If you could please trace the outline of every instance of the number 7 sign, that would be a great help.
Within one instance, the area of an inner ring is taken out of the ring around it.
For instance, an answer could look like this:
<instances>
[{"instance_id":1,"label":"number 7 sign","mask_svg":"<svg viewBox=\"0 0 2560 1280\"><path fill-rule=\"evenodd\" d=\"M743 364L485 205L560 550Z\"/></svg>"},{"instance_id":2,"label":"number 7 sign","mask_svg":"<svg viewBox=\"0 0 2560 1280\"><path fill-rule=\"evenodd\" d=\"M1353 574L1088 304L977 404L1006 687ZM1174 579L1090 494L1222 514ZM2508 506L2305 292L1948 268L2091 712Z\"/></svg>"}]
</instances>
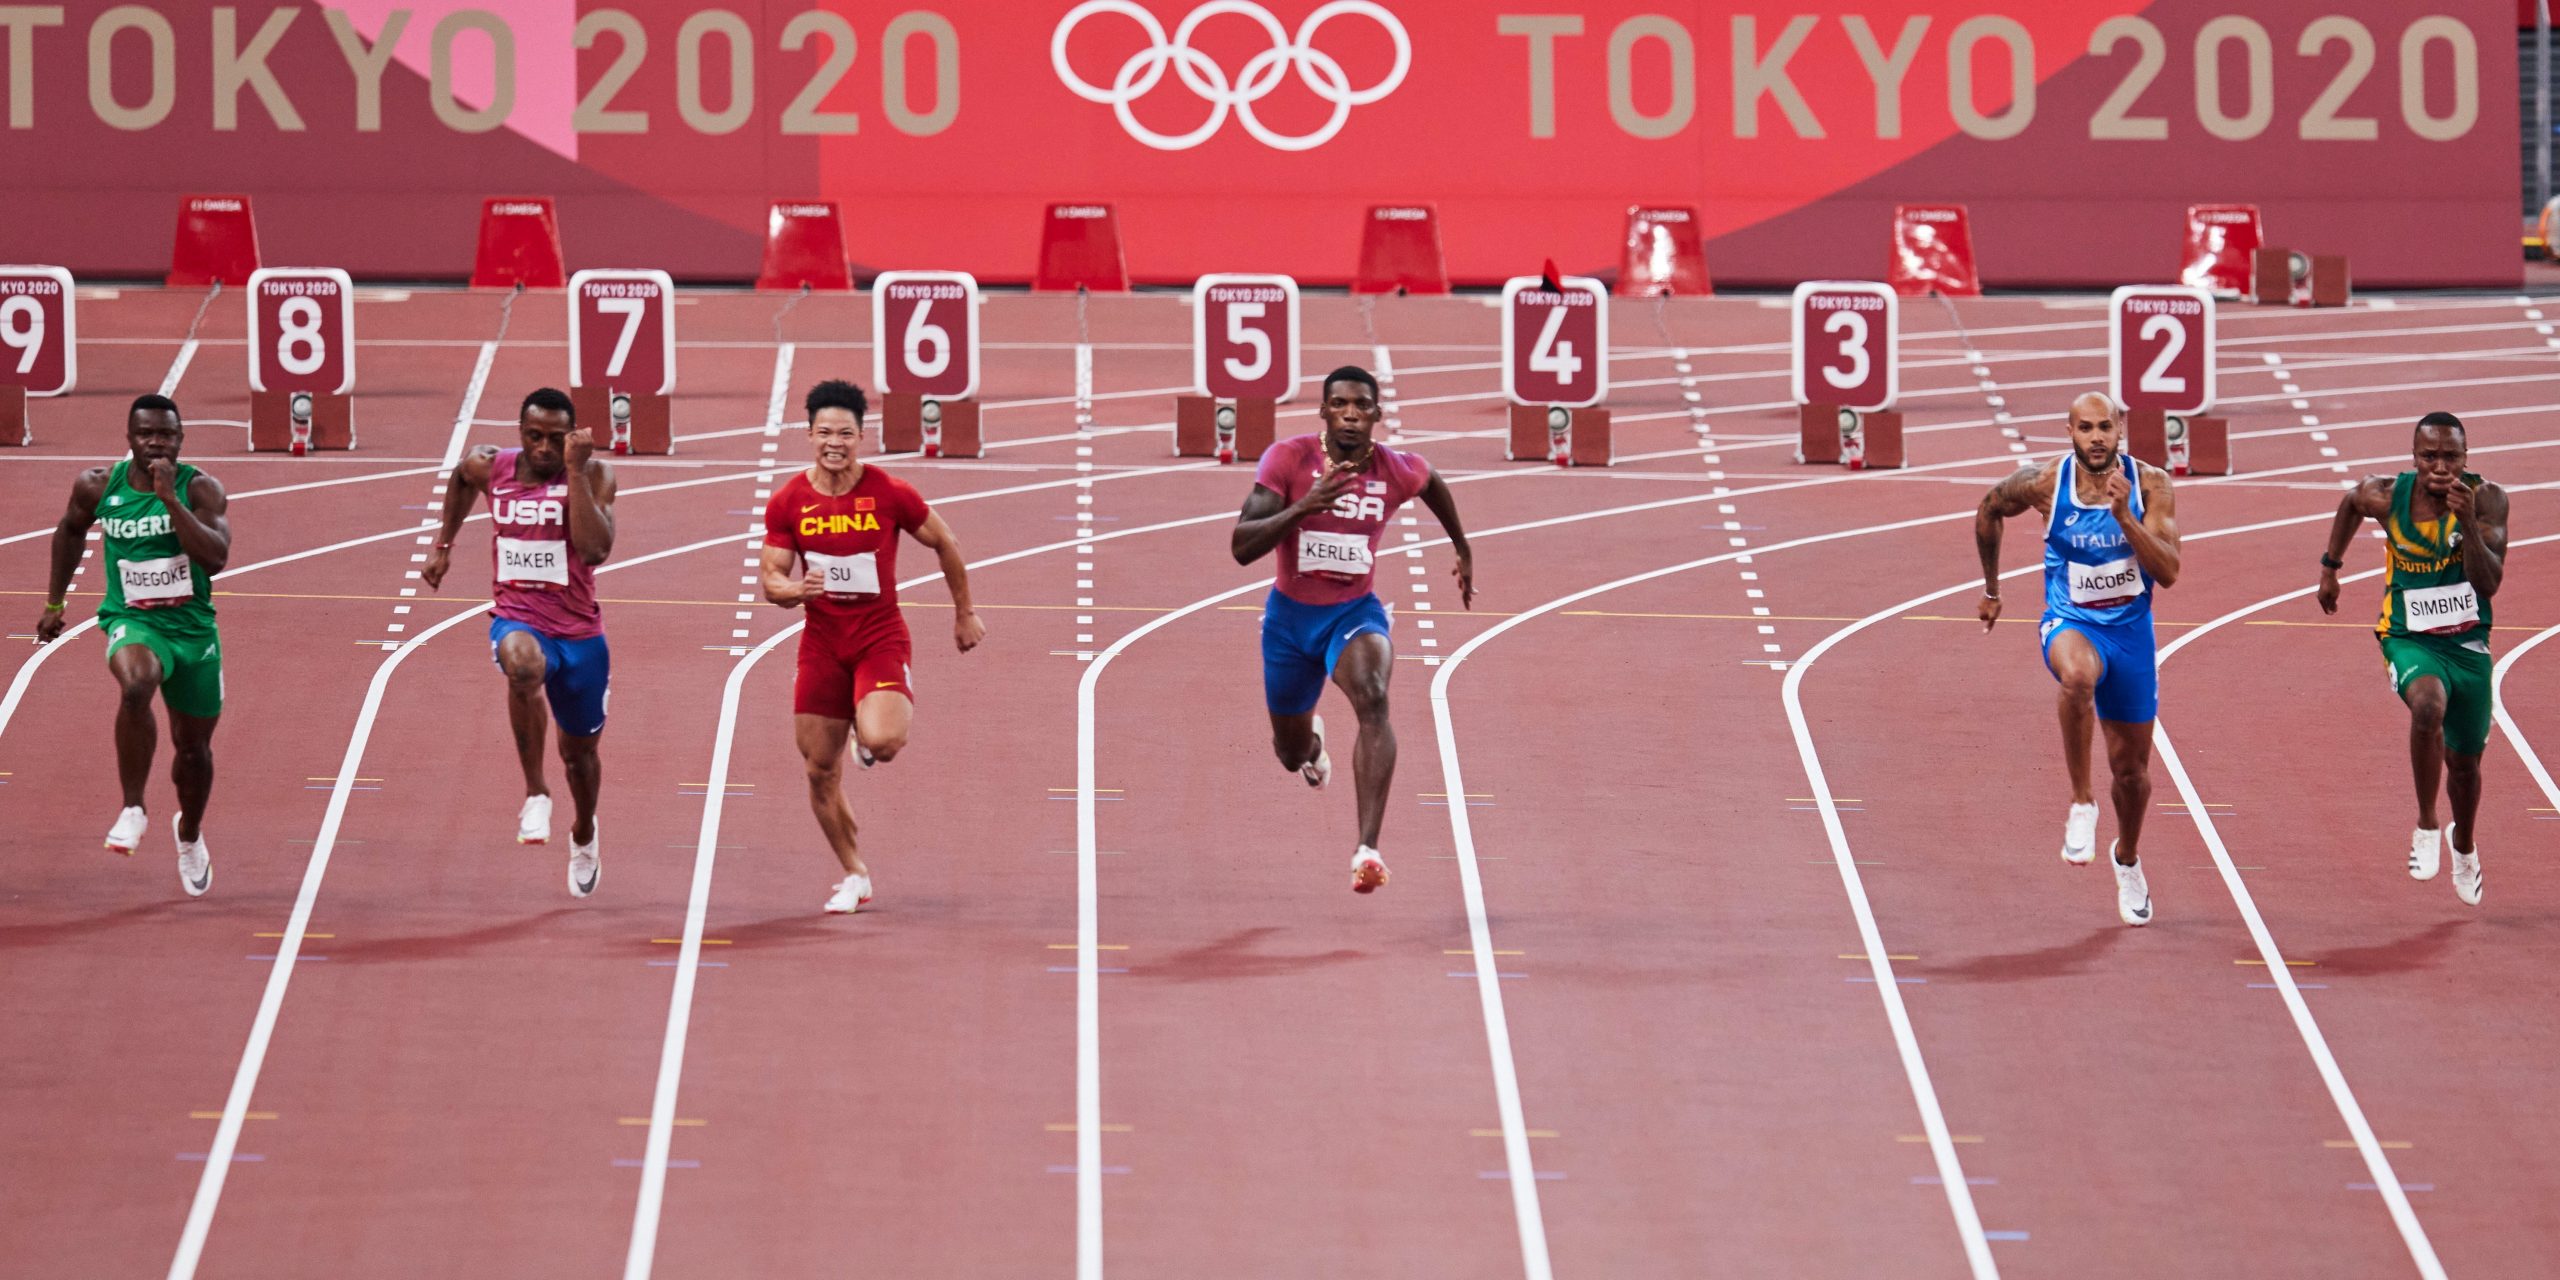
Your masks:
<instances>
[{"instance_id":1,"label":"number 7 sign","mask_svg":"<svg viewBox=\"0 0 2560 1280\"><path fill-rule=\"evenodd\" d=\"M2110 298L2110 392L2124 409L2154 411L2172 415L2198 415L2211 407L2216 396L2215 301L2209 290L2186 286L2152 285L2119 287Z\"/></svg>"},{"instance_id":2,"label":"number 7 sign","mask_svg":"<svg viewBox=\"0 0 2560 1280\"><path fill-rule=\"evenodd\" d=\"M600 387L628 394L669 395L676 381L676 342L672 312L676 292L668 273L656 270L591 269L578 272L569 281L570 387Z\"/></svg>"}]
</instances>

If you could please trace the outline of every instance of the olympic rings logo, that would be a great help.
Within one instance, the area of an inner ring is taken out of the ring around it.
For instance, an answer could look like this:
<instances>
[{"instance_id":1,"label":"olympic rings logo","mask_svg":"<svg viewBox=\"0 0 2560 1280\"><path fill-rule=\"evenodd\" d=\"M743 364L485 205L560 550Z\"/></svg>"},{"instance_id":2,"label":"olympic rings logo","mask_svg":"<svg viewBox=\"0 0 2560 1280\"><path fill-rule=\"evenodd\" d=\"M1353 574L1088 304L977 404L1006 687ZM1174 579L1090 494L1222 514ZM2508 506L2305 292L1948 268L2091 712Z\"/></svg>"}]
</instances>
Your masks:
<instances>
[{"instance_id":1,"label":"olympic rings logo","mask_svg":"<svg viewBox=\"0 0 2560 1280\"><path fill-rule=\"evenodd\" d=\"M1051 42L1052 65L1063 84L1082 99L1111 106L1124 130L1144 145L1164 152L1194 149L1218 132L1232 112L1253 137L1277 151L1307 151L1332 140L1343 128L1353 107L1379 101L1399 86L1409 70L1412 48L1406 31L1392 13L1371 0L1333 0L1310 13L1292 36L1268 10L1253 0L1207 0L1183 19L1169 40L1159 19L1133 0L1084 0L1061 19ZM1082 21L1099 14L1120 14L1140 25L1150 43L1121 66L1107 89L1086 81L1071 67L1065 50ZM1396 48L1392 69L1373 86L1355 90L1338 60L1313 46L1317 33L1331 18L1361 15L1380 25ZM1137 119L1131 105L1159 84L1169 66L1189 89L1212 106L1207 120L1189 132L1169 135L1152 130ZM1233 14L1256 22L1273 46L1253 56L1233 80L1214 59L1190 46L1191 37L1206 19ZM1276 132L1257 118L1253 105L1273 92L1291 69L1307 89L1334 107L1324 124L1301 136Z\"/></svg>"}]
</instances>

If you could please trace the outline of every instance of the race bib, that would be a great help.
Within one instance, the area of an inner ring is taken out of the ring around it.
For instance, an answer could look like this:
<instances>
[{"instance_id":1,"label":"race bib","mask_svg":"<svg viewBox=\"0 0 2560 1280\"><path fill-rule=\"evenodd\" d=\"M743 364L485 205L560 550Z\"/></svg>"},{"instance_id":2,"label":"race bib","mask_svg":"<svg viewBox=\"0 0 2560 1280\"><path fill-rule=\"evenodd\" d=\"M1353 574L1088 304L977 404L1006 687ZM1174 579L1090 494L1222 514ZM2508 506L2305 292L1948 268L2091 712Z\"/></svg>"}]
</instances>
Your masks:
<instances>
[{"instance_id":1,"label":"race bib","mask_svg":"<svg viewBox=\"0 0 2560 1280\"><path fill-rule=\"evenodd\" d=\"M1368 575L1374 566L1373 552L1365 535L1300 530L1297 569L1302 573L1331 573L1355 578Z\"/></svg>"},{"instance_id":2,"label":"race bib","mask_svg":"<svg viewBox=\"0 0 2560 1280\"><path fill-rule=\"evenodd\" d=\"M2407 589L2401 594L2407 629L2429 633L2452 633L2470 629L2479 622L2479 599L2473 586L2465 581L2434 587Z\"/></svg>"},{"instance_id":3,"label":"race bib","mask_svg":"<svg viewBox=\"0 0 2560 1280\"><path fill-rule=\"evenodd\" d=\"M180 555L150 560L128 560L118 563L123 595L127 606L137 608L162 608L185 602L193 597L193 583L189 557Z\"/></svg>"},{"instance_id":4,"label":"race bib","mask_svg":"<svg viewBox=\"0 0 2560 1280\"><path fill-rule=\"evenodd\" d=\"M2101 605L2122 602L2139 595L2142 589L2138 562L2131 557L2095 565L2067 561L2069 598L2072 603L2080 605Z\"/></svg>"},{"instance_id":5,"label":"race bib","mask_svg":"<svg viewBox=\"0 0 2560 1280\"><path fill-rule=\"evenodd\" d=\"M876 596L880 590L875 554L867 552L843 556L812 553L803 553L808 567L824 573L825 593L831 596Z\"/></svg>"},{"instance_id":6,"label":"race bib","mask_svg":"<svg viewBox=\"0 0 2560 1280\"><path fill-rule=\"evenodd\" d=\"M520 539L501 536L496 539L497 555L497 581L503 584L542 584L564 587L568 584L568 546L565 540Z\"/></svg>"}]
</instances>

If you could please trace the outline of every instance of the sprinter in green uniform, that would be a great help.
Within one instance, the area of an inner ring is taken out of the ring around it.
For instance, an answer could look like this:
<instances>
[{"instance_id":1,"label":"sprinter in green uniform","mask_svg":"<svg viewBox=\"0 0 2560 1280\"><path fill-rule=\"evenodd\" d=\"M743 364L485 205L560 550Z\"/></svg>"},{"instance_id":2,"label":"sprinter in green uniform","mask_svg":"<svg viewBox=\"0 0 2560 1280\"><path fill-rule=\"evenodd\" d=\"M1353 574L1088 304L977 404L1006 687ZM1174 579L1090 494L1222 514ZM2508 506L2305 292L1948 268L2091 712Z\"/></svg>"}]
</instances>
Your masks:
<instances>
[{"instance_id":1,"label":"sprinter in green uniform","mask_svg":"<svg viewBox=\"0 0 2560 1280\"><path fill-rule=\"evenodd\" d=\"M214 776L210 744L223 705L222 655L209 582L226 564L230 546L226 494L215 479L180 461L184 425L176 403L151 393L135 399L128 414L129 459L80 473L54 535L47 601L35 632L39 643L51 643L67 629L65 597L93 524L103 529L103 599L96 619L107 637L107 665L123 691L114 731L124 807L104 840L107 850L130 856L146 831L145 786L156 747L157 729L151 705L155 693L167 703L179 812L174 823L182 884L189 895L202 895L210 886L210 860L201 825Z\"/></svg>"},{"instance_id":2,"label":"sprinter in green uniform","mask_svg":"<svg viewBox=\"0 0 2560 1280\"><path fill-rule=\"evenodd\" d=\"M2364 480L2343 499L2323 556L2318 598L2324 612L2336 613L2344 555L2365 518L2381 521L2386 537L2387 577L2377 632L2392 685L2411 712L2410 745L2419 816L2406 867L2415 880L2433 879L2439 868L2443 833L2438 825L2436 799L2441 778L2453 804L2453 885L2462 902L2477 906L2483 898L2483 879L2475 826L2481 793L2480 765L2493 715L2490 637L2493 597L2502 585L2510 500L2501 488L2466 470L2468 440L2459 418L2439 411L2420 419L2414 434L2415 471Z\"/></svg>"}]
</instances>

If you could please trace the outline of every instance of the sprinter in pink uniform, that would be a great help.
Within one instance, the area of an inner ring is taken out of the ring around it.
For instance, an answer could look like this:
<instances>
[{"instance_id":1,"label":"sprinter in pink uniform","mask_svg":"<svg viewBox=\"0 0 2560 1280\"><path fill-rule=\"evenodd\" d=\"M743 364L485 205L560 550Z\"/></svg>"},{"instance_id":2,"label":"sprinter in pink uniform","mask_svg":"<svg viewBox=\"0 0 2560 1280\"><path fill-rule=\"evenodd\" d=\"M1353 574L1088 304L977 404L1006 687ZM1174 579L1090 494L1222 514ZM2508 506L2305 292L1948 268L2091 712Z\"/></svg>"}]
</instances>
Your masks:
<instances>
[{"instance_id":1,"label":"sprinter in pink uniform","mask_svg":"<svg viewBox=\"0 0 2560 1280\"><path fill-rule=\"evenodd\" d=\"M1277 580L1266 601L1262 632L1266 701L1278 760L1315 788L1326 785L1331 767L1321 718L1313 714L1328 678L1348 696L1359 722L1355 767L1360 842L1351 865L1354 892L1369 893L1386 883L1389 872L1377 847L1398 750L1387 707L1392 665L1391 618L1372 589L1377 549L1396 510L1418 496L1449 535L1462 606L1471 608L1473 585L1470 549L1449 489L1420 455L1380 446L1372 438L1381 418L1377 382L1364 368L1345 366L1326 376L1319 411L1324 431L1281 440L1263 454L1254 486L1231 536L1231 552L1240 565L1274 553Z\"/></svg>"},{"instance_id":2,"label":"sprinter in pink uniform","mask_svg":"<svg viewBox=\"0 0 2560 1280\"><path fill-rule=\"evenodd\" d=\"M478 446L457 467L447 492L441 528L421 576L430 588L439 588L448 570L451 548L477 493L487 493L494 525L494 607L490 635L494 659L507 678L509 715L528 794L519 814L518 843L547 843L552 806L543 759L547 718L558 721L560 753L575 805L567 879L573 897L592 894L601 875L596 813L601 773L598 745L606 720L610 656L594 591L593 572L612 553L616 481L608 463L595 457L591 431L576 426L573 402L556 388L529 393L520 407L520 448Z\"/></svg>"}]
</instances>

